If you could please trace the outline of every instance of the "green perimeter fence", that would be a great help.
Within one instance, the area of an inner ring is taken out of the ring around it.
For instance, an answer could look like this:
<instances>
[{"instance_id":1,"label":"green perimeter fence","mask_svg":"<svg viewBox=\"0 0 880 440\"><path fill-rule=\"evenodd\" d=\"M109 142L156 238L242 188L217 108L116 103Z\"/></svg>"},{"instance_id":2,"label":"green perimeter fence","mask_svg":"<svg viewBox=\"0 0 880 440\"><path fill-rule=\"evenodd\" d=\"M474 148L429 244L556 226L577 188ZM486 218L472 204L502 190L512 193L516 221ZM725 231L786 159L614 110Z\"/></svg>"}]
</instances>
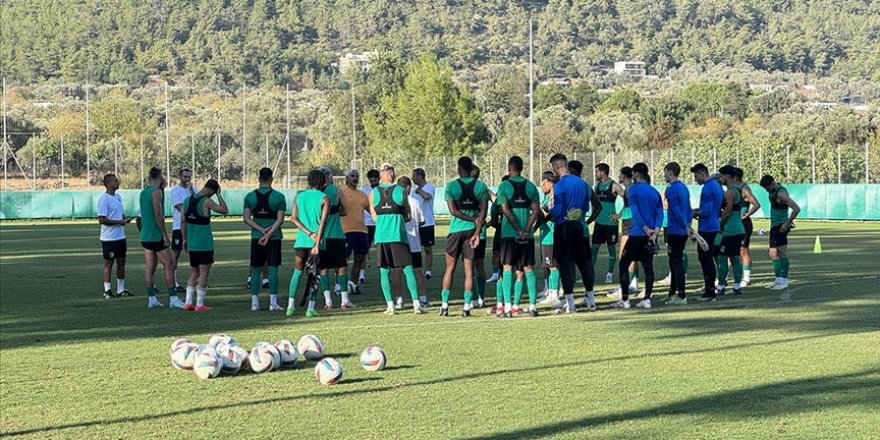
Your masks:
<instances>
[{"instance_id":1,"label":"green perimeter fence","mask_svg":"<svg viewBox=\"0 0 880 440\"><path fill-rule=\"evenodd\" d=\"M803 208L799 218L808 219L849 220L880 220L880 184L785 184L791 196ZM2 191L0 195L0 219L44 219L95 218L97 202L102 193L97 191ZM243 208L243 200L248 191L231 189L222 191L230 210L229 215L241 215ZM120 190L126 215L133 216L138 214L138 190ZM766 217L769 206L768 194L762 188L752 184L753 191L764 206L756 213L756 217ZM442 196L435 198L435 214L447 216L448 210ZM700 185L689 185L692 205L698 206ZM288 214L296 190L277 189L287 197ZM166 213L171 214L170 200L166 195ZM618 210L623 202L618 199Z\"/></svg>"}]
</instances>

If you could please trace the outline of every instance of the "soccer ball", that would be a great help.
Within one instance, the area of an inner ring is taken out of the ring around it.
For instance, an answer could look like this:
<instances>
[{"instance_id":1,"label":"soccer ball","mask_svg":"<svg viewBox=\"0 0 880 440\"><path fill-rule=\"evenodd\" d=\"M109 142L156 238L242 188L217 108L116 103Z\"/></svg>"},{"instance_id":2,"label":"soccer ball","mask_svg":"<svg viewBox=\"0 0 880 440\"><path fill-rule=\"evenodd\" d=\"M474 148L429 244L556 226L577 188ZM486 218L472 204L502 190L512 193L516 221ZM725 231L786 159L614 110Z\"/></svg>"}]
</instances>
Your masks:
<instances>
[{"instance_id":1,"label":"soccer ball","mask_svg":"<svg viewBox=\"0 0 880 440\"><path fill-rule=\"evenodd\" d=\"M266 342L258 342L254 347L258 347L265 348L269 353L272 357L272 365L270 369L271 370L279 369L281 365L281 354L279 350L273 345Z\"/></svg>"},{"instance_id":2,"label":"soccer ball","mask_svg":"<svg viewBox=\"0 0 880 440\"><path fill-rule=\"evenodd\" d=\"M254 345L250 353L249 359L249 363L252 370L257 373L263 373L269 371L274 367L275 360L275 353L273 353L274 346L271 345L265 342L261 342Z\"/></svg>"},{"instance_id":3,"label":"soccer ball","mask_svg":"<svg viewBox=\"0 0 880 440\"><path fill-rule=\"evenodd\" d=\"M322 385L331 385L337 383L342 377L344 371L342 366L336 359L329 357L327 357L320 360L315 367L315 377Z\"/></svg>"},{"instance_id":4,"label":"soccer ball","mask_svg":"<svg viewBox=\"0 0 880 440\"><path fill-rule=\"evenodd\" d=\"M239 371L245 371L250 369L249 358L249 351L245 347L238 345L233 346L228 346L229 350L237 352L241 360L241 366Z\"/></svg>"},{"instance_id":5,"label":"soccer ball","mask_svg":"<svg viewBox=\"0 0 880 440\"><path fill-rule=\"evenodd\" d=\"M760 228L758 232L759 237L760 236L764 236L766 233L764 229L762 228Z\"/></svg>"},{"instance_id":6,"label":"soccer ball","mask_svg":"<svg viewBox=\"0 0 880 440\"><path fill-rule=\"evenodd\" d=\"M202 350L197 356L193 368L194 371L197 376L202 379L211 379L216 377L220 374L222 366L222 361L219 355L212 349L210 350Z\"/></svg>"},{"instance_id":7,"label":"soccer ball","mask_svg":"<svg viewBox=\"0 0 880 440\"><path fill-rule=\"evenodd\" d=\"M240 351L234 350L235 346L224 345L218 352L219 355L222 362L221 367L221 371L225 374L236 374L241 368L244 360Z\"/></svg>"},{"instance_id":8,"label":"soccer ball","mask_svg":"<svg viewBox=\"0 0 880 440\"><path fill-rule=\"evenodd\" d=\"M217 352L217 349L213 346L209 344L202 344L197 346L196 351L196 356L200 355L203 351L213 352L216 356Z\"/></svg>"},{"instance_id":9,"label":"soccer ball","mask_svg":"<svg viewBox=\"0 0 880 440\"><path fill-rule=\"evenodd\" d=\"M184 338L181 338L176 340L171 344L169 352L173 354L176 348L182 345L187 344L192 344L192 341L188 339Z\"/></svg>"},{"instance_id":10,"label":"soccer ball","mask_svg":"<svg viewBox=\"0 0 880 440\"><path fill-rule=\"evenodd\" d=\"M274 343L279 352L281 357L281 367L294 367L298 362L299 353L296 347L288 340L284 339Z\"/></svg>"},{"instance_id":11,"label":"soccer ball","mask_svg":"<svg viewBox=\"0 0 880 440\"><path fill-rule=\"evenodd\" d=\"M220 348L221 345L228 345L232 346L237 345L236 340L232 337L223 333L218 333L211 336L209 340L208 344L213 346L216 348Z\"/></svg>"},{"instance_id":12,"label":"soccer ball","mask_svg":"<svg viewBox=\"0 0 880 440\"><path fill-rule=\"evenodd\" d=\"M181 370L187 370L192 369L195 361L198 346L193 343L184 343L179 345L171 352L171 362L174 367Z\"/></svg>"},{"instance_id":13,"label":"soccer ball","mask_svg":"<svg viewBox=\"0 0 880 440\"><path fill-rule=\"evenodd\" d=\"M365 349L362 353L360 358L360 362L364 369L368 371L379 371L385 368L387 361L386 353L378 346L372 346Z\"/></svg>"},{"instance_id":14,"label":"soccer ball","mask_svg":"<svg viewBox=\"0 0 880 440\"><path fill-rule=\"evenodd\" d=\"M324 357L324 345L320 339L317 336L310 334L305 335L298 341L297 348L306 360L318 360Z\"/></svg>"}]
</instances>

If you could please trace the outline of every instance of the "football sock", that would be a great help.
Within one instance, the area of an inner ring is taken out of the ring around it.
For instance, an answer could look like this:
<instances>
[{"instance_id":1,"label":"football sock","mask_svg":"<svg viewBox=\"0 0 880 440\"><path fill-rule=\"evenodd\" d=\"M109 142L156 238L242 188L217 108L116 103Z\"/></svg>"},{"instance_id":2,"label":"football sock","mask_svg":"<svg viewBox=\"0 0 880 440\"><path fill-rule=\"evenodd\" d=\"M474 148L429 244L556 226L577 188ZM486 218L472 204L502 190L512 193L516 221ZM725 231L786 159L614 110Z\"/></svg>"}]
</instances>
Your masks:
<instances>
[{"instance_id":1,"label":"football sock","mask_svg":"<svg viewBox=\"0 0 880 440\"><path fill-rule=\"evenodd\" d=\"M448 303L451 295L449 290L445 289L444 289L442 290L441 291L441 307L444 308L448 308Z\"/></svg>"},{"instance_id":2,"label":"football sock","mask_svg":"<svg viewBox=\"0 0 880 440\"><path fill-rule=\"evenodd\" d=\"M614 269L617 265L617 250L616 246L609 246L608 249L609 255L608 260L607 273L613 273Z\"/></svg>"},{"instance_id":3,"label":"football sock","mask_svg":"<svg viewBox=\"0 0 880 440\"><path fill-rule=\"evenodd\" d=\"M287 309L294 310L295 310L295 300L293 297L289 297L288 300L288 302Z\"/></svg>"},{"instance_id":4,"label":"football sock","mask_svg":"<svg viewBox=\"0 0 880 440\"><path fill-rule=\"evenodd\" d=\"M349 287L347 274L343 275L339 275L338 278L340 287L340 291L342 304L346 304L350 303L349 292Z\"/></svg>"},{"instance_id":5,"label":"football sock","mask_svg":"<svg viewBox=\"0 0 880 440\"><path fill-rule=\"evenodd\" d=\"M780 258L781 265L780 270L781 274L779 276L787 281L789 277L789 258L787 257L782 257L784 258Z\"/></svg>"},{"instance_id":6,"label":"football sock","mask_svg":"<svg viewBox=\"0 0 880 440\"><path fill-rule=\"evenodd\" d=\"M471 308L471 302L473 298L473 292L471 291L464 291L464 310L470 310Z\"/></svg>"},{"instance_id":7,"label":"football sock","mask_svg":"<svg viewBox=\"0 0 880 440\"><path fill-rule=\"evenodd\" d=\"M683 254L683 261L684 273L686 276L688 267L689 262L688 253L685 251Z\"/></svg>"},{"instance_id":8,"label":"football sock","mask_svg":"<svg viewBox=\"0 0 880 440\"><path fill-rule=\"evenodd\" d=\"M410 265L403 268L403 272L410 295L411 298L414 303L417 303L419 299L418 292L418 287L416 278L413 266Z\"/></svg>"},{"instance_id":9,"label":"football sock","mask_svg":"<svg viewBox=\"0 0 880 440\"><path fill-rule=\"evenodd\" d=\"M534 306L537 301L537 279L536 275L533 270L525 273L525 275L530 306Z\"/></svg>"},{"instance_id":10,"label":"football sock","mask_svg":"<svg viewBox=\"0 0 880 440\"><path fill-rule=\"evenodd\" d=\"M514 308L519 308L521 301L522 293L523 295L524 280L520 278L514 282L514 295L512 304Z\"/></svg>"},{"instance_id":11,"label":"football sock","mask_svg":"<svg viewBox=\"0 0 880 440\"><path fill-rule=\"evenodd\" d=\"M196 287L197 296L196 305L199 306L204 306L205 302L206 293L207 289L202 287Z\"/></svg>"},{"instance_id":12,"label":"football sock","mask_svg":"<svg viewBox=\"0 0 880 440\"><path fill-rule=\"evenodd\" d=\"M511 304L511 296L513 284L513 270L504 270L503 274L502 285L502 296L504 304Z\"/></svg>"},{"instance_id":13,"label":"football sock","mask_svg":"<svg viewBox=\"0 0 880 440\"><path fill-rule=\"evenodd\" d=\"M121 293L121 292L125 291L125 279L116 278L117 284L117 293ZM108 289L110 288L106 289L104 290L110 290Z\"/></svg>"},{"instance_id":14,"label":"football sock","mask_svg":"<svg viewBox=\"0 0 880 440\"><path fill-rule=\"evenodd\" d=\"M155 298L156 294L156 288L153 286L148 286L150 287L146 287L146 292L148 297L150 297Z\"/></svg>"},{"instance_id":15,"label":"football sock","mask_svg":"<svg viewBox=\"0 0 880 440\"><path fill-rule=\"evenodd\" d=\"M772 262L773 267L775 276L778 282L778 278L781 278L781 270L782 264L781 259L776 259L772 260Z\"/></svg>"},{"instance_id":16,"label":"football sock","mask_svg":"<svg viewBox=\"0 0 880 440\"><path fill-rule=\"evenodd\" d=\"M173 300L178 298L177 295L175 287L168 287L167 290L168 296L169 294L169 299Z\"/></svg>"},{"instance_id":17,"label":"football sock","mask_svg":"<svg viewBox=\"0 0 880 440\"><path fill-rule=\"evenodd\" d=\"M260 276L262 268L260 267L252 267L251 270L251 277L250 275L251 280L256 280L260 279ZM257 282L251 282L250 290L252 296L258 295L261 285Z\"/></svg>"},{"instance_id":18,"label":"football sock","mask_svg":"<svg viewBox=\"0 0 880 440\"><path fill-rule=\"evenodd\" d=\"M721 286L726 286L727 276L729 272L728 260L726 257L718 258L717 271L717 284Z\"/></svg>"},{"instance_id":19,"label":"football sock","mask_svg":"<svg viewBox=\"0 0 880 440\"><path fill-rule=\"evenodd\" d=\"M277 294L270 294L270 305L274 305L277 306Z\"/></svg>"},{"instance_id":20,"label":"football sock","mask_svg":"<svg viewBox=\"0 0 880 440\"><path fill-rule=\"evenodd\" d=\"M392 295L390 275L391 269L383 267L379 269L380 275L380 283L383 295L386 302L390 304L390 307L393 307L393 299Z\"/></svg>"},{"instance_id":21,"label":"football sock","mask_svg":"<svg viewBox=\"0 0 880 440\"><path fill-rule=\"evenodd\" d=\"M196 292L196 287L194 286L188 286L190 285L186 286L186 295L185 304L192 304L193 302L193 298Z\"/></svg>"},{"instance_id":22,"label":"football sock","mask_svg":"<svg viewBox=\"0 0 880 440\"><path fill-rule=\"evenodd\" d=\"M295 298L301 276L303 275L303 271L299 269L295 269L292 278L290 282L288 294L288 298L291 299Z\"/></svg>"},{"instance_id":23,"label":"football sock","mask_svg":"<svg viewBox=\"0 0 880 440\"><path fill-rule=\"evenodd\" d=\"M103 283L104 287L104 290L105 292L111 290L112 286L113 285L109 282L105 282Z\"/></svg>"},{"instance_id":24,"label":"football sock","mask_svg":"<svg viewBox=\"0 0 880 440\"><path fill-rule=\"evenodd\" d=\"M595 267L595 265L598 260L598 255L600 250L600 246L598 245L594 245L592 246L591 247L591 253L593 266Z\"/></svg>"},{"instance_id":25,"label":"football sock","mask_svg":"<svg viewBox=\"0 0 880 440\"><path fill-rule=\"evenodd\" d=\"M276 266L269 266L268 270L269 290L271 295L277 295L279 288L279 281L278 272L279 268Z\"/></svg>"},{"instance_id":26,"label":"football sock","mask_svg":"<svg viewBox=\"0 0 880 440\"><path fill-rule=\"evenodd\" d=\"M736 285L738 285L741 283L743 275L743 268L741 258L742 257L736 256L731 258L731 270L733 273L733 280Z\"/></svg>"},{"instance_id":27,"label":"football sock","mask_svg":"<svg viewBox=\"0 0 880 440\"><path fill-rule=\"evenodd\" d=\"M502 304L503 304L503 283L501 279L497 280L495 284L496 302L496 307Z\"/></svg>"},{"instance_id":28,"label":"football sock","mask_svg":"<svg viewBox=\"0 0 880 440\"><path fill-rule=\"evenodd\" d=\"M477 275L475 278L476 279L475 286L476 293L478 299L484 299L485 295L486 285L486 277Z\"/></svg>"},{"instance_id":29,"label":"football sock","mask_svg":"<svg viewBox=\"0 0 880 440\"><path fill-rule=\"evenodd\" d=\"M559 289L559 271L553 268L550 272L549 281L548 286L549 284L549 290L556 291L560 290Z\"/></svg>"}]
</instances>

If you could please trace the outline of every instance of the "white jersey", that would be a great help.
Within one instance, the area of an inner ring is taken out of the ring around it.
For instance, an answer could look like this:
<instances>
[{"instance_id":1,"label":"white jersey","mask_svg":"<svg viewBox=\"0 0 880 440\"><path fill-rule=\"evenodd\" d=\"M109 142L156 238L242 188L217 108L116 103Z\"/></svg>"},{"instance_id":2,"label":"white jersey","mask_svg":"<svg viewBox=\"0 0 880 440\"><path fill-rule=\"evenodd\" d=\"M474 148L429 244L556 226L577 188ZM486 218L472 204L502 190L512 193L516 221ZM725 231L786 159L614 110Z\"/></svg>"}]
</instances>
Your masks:
<instances>
[{"instance_id":1,"label":"white jersey","mask_svg":"<svg viewBox=\"0 0 880 440\"><path fill-rule=\"evenodd\" d=\"M181 228L180 222L181 212L173 207L179 204L182 205L187 198L200 190L194 186L190 188L186 188L176 184L170 191L170 196L173 215L172 230L180 230ZM183 208L181 205L181 211Z\"/></svg>"},{"instance_id":2,"label":"white jersey","mask_svg":"<svg viewBox=\"0 0 880 440\"><path fill-rule=\"evenodd\" d=\"M411 253L416 253L421 252L421 247L419 231L420 224L424 221L425 217L421 209L421 198L410 196L408 196L408 200L411 213L411 220L405 223L405 227L407 235L409 246Z\"/></svg>"},{"instance_id":3,"label":"white jersey","mask_svg":"<svg viewBox=\"0 0 880 440\"><path fill-rule=\"evenodd\" d=\"M371 213L369 210L365 210L364 217L364 224L367 226L374 226L376 225ZM367 195L368 201L373 189L370 185L365 185L361 190Z\"/></svg>"},{"instance_id":4,"label":"white jersey","mask_svg":"<svg viewBox=\"0 0 880 440\"><path fill-rule=\"evenodd\" d=\"M99 199L97 206L97 212L99 217L103 216L110 220L122 220L124 217L122 199L120 194L111 195L105 192ZM107 225L101 224L100 241L113 241L124 240L126 237L123 225Z\"/></svg>"},{"instance_id":5,"label":"white jersey","mask_svg":"<svg viewBox=\"0 0 880 440\"><path fill-rule=\"evenodd\" d=\"M421 189L431 195L430 200L424 200L419 193L414 190L412 191L412 195L420 202L421 210L424 216L424 223L422 226L435 226L434 210L434 206L436 191L436 189L432 184L426 183Z\"/></svg>"}]
</instances>

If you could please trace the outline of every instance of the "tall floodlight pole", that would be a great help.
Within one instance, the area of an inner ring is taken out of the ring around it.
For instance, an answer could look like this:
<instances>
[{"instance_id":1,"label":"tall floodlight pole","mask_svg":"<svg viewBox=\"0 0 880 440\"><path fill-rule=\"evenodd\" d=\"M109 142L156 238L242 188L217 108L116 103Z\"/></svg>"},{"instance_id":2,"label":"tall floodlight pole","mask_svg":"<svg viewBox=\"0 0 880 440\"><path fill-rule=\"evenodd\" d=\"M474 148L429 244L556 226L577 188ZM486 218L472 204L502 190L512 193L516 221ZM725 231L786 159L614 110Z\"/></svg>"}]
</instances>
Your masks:
<instances>
[{"instance_id":1,"label":"tall floodlight pole","mask_svg":"<svg viewBox=\"0 0 880 440\"><path fill-rule=\"evenodd\" d=\"M286 181L285 188L290 188L291 168L290 145L290 123L289 88L289 84L287 84L286 89L285 101L286 121L286 135L285 139L286 155Z\"/></svg>"},{"instance_id":2,"label":"tall floodlight pole","mask_svg":"<svg viewBox=\"0 0 880 440\"><path fill-rule=\"evenodd\" d=\"M64 147L65 145L64 134L62 131L60 138L60 155L61 177L61 189L64 190L65 180L64 157Z\"/></svg>"},{"instance_id":3,"label":"tall floodlight pole","mask_svg":"<svg viewBox=\"0 0 880 440\"><path fill-rule=\"evenodd\" d=\"M356 149L357 142L356 131L356 114L355 99L354 86L352 83L351 90L351 99L352 121L352 161L351 168L354 169L357 152Z\"/></svg>"},{"instance_id":4,"label":"tall floodlight pole","mask_svg":"<svg viewBox=\"0 0 880 440\"><path fill-rule=\"evenodd\" d=\"M530 15L529 22L529 94L529 153L530 160L529 171L529 180L534 182L534 158L535 154L534 139L534 94L533 51L533 21Z\"/></svg>"},{"instance_id":5,"label":"tall floodlight pole","mask_svg":"<svg viewBox=\"0 0 880 440\"><path fill-rule=\"evenodd\" d=\"M2 144L3 154L3 169L4 177L3 181L4 187L4 191L7 190L7 118L6 87L5 76L2 80L2 130L3 138L0 144Z\"/></svg>"},{"instance_id":6,"label":"tall floodlight pole","mask_svg":"<svg viewBox=\"0 0 880 440\"><path fill-rule=\"evenodd\" d=\"M244 185L246 181L246 114L246 84L243 84L242 89L242 140L241 144L242 146L242 177L241 175L242 184Z\"/></svg>"},{"instance_id":7,"label":"tall floodlight pole","mask_svg":"<svg viewBox=\"0 0 880 440\"><path fill-rule=\"evenodd\" d=\"M87 167L87 189L90 189L90 145L90 97L89 84L87 81L85 85L86 99L86 107L85 111L86 123L85 130L86 128L86 151L87 159L86 163Z\"/></svg>"},{"instance_id":8,"label":"tall floodlight pole","mask_svg":"<svg viewBox=\"0 0 880 440\"><path fill-rule=\"evenodd\" d=\"M169 176L171 172L170 167L170 113L169 108L168 89L168 85L166 80L164 87L165 109L165 141L166 163L166 172Z\"/></svg>"}]
</instances>

